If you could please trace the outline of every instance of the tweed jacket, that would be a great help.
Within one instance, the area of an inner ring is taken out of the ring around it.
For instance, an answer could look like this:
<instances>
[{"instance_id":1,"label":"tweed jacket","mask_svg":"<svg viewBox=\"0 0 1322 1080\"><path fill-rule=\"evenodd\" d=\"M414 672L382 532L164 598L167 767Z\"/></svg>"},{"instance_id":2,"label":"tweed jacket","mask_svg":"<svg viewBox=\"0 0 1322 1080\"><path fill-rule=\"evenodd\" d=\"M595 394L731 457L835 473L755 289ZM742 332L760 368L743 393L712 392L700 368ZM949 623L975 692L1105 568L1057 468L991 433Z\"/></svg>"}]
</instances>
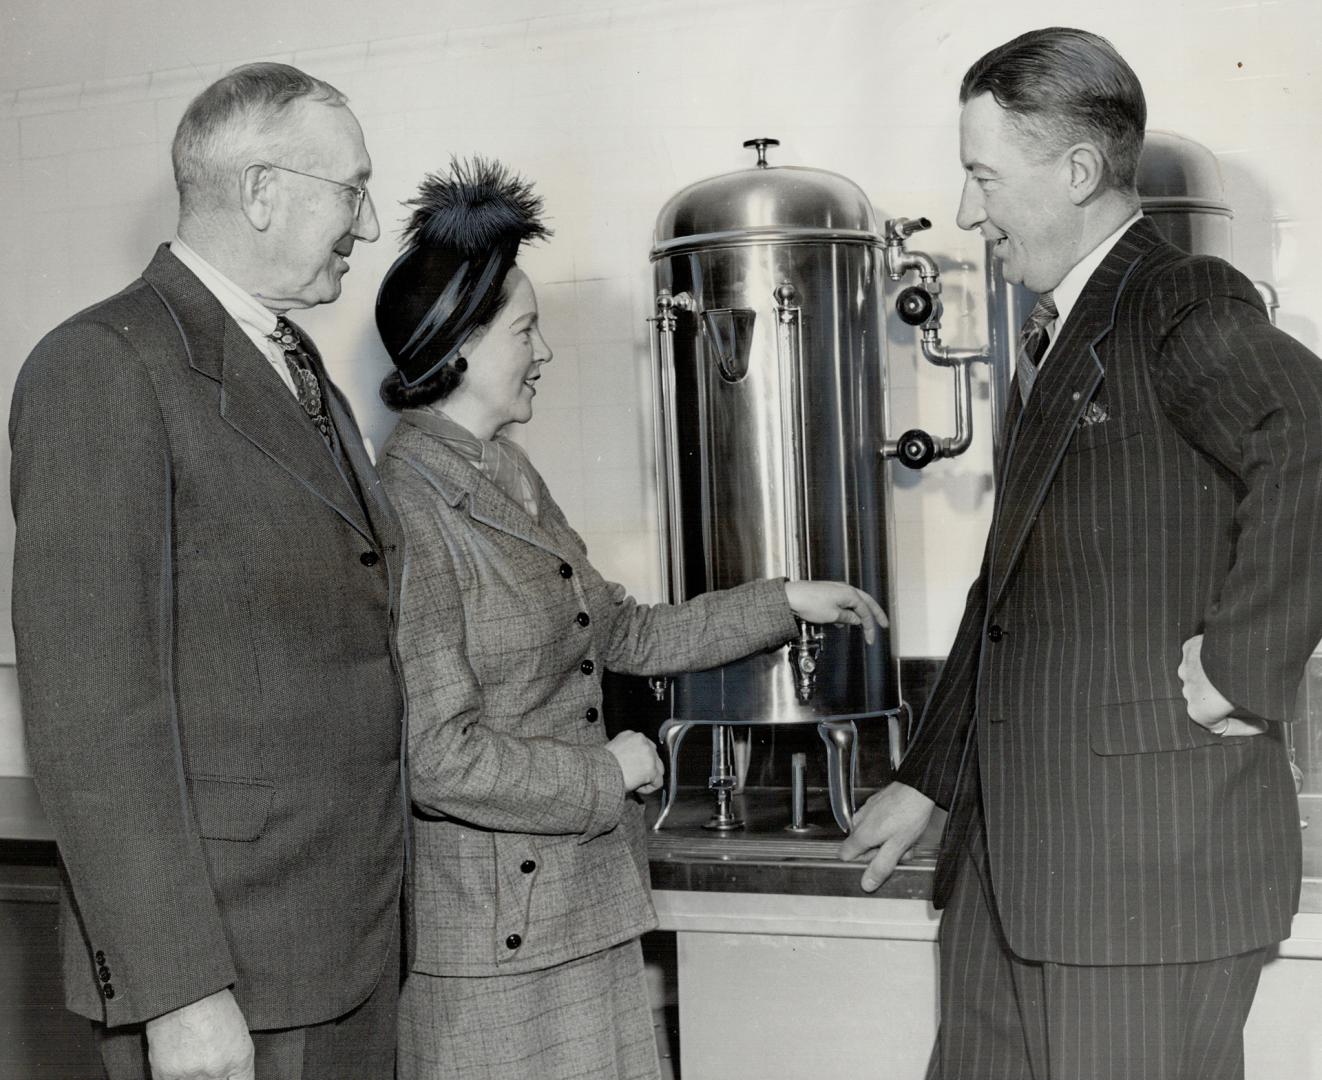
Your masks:
<instances>
[{"instance_id":1,"label":"tweed jacket","mask_svg":"<svg viewBox=\"0 0 1322 1080\"><path fill-rule=\"evenodd\" d=\"M985 861L1008 944L1022 958L1088 965L1192 962L1246 951L1287 937L1301 884L1298 810L1282 738L1305 663L1322 632L1322 366L1310 352L1270 324L1252 284L1220 259L1190 256L1162 240L1149 220L1139 219L1103 260L1061 329L1021 417L1014 417L984 559L955 641L898 777L951 809L937 874L936 902L947 899L961 845L985 843ZM1177 673L1183 641L1202 633L1202 660L1211 681L1241 712L1274 722L1264 736L1220 738L1189 720Z\"/></svg>"},{"instance_id":2,"label":"tweed jacket","mask_svg":"<svg viewBox=\"0 0 1322 1080\"><path fill-rule=\"evenodd\" d=\"M605 668L643 675L709 667L792 638L796 627L780 581L762 581L697 598L683 605L640 606L594 571L583 545L538 477L540 521L536 522L478 470L405 415L383 448L380 469L409 540L399 640L410 706L409 773L416 818L411 956L414 970L440 975L476 976L534 971L604 949L653 928L641 806L624 792L622 775L603 730L601 678Z\"/></svg>"},{"instance_id":3,"label":"tweed jacket","mask_svg":"<svg viewBox=\"0 0 1322 1080\"><path fill-rule=\"evenodd\" d=\"M352 475L346 475L273 369L210 292L163 246L137 282L58 326L37 345L18 376L11 414L12 492L17 529L13 601L19 679L30 763L64 863L63 971L70 1008L109 1025L142 1022L231 985L250 1028L305 1026L341 1015L366 997L383 973L395 928L403 872L402 693L391 637L402 559L398 528L346 404L313 357Z\"/></svg>"}]
</instances>

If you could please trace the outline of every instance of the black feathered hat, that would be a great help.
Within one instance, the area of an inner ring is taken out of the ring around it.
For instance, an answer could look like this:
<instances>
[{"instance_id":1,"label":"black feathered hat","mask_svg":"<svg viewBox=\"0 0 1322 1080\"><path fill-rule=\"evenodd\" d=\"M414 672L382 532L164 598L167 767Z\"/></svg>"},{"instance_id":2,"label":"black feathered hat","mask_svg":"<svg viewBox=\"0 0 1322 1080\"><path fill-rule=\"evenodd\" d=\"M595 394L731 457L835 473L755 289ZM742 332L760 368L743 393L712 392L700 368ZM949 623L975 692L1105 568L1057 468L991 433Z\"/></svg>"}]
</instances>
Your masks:
<instances>
[{"instance_id":1,"label":"black feathered hat","mask_svg":"<svg viewBox=\"0 0 1322 1080\"><path fill-rule=\"evenodd\" d=\"M414 387L450 363L473 330L488 323L499 304L503 284L523 242L551 235L539 219L543 203L528 183L496 161L475 157L467 162L452 158L448 177L432 173L422 184L418 196L406 204L416 208L403 232L404 249L384 277L375 303L378 331L406 387Z\"/></svg>"}]
</instances>

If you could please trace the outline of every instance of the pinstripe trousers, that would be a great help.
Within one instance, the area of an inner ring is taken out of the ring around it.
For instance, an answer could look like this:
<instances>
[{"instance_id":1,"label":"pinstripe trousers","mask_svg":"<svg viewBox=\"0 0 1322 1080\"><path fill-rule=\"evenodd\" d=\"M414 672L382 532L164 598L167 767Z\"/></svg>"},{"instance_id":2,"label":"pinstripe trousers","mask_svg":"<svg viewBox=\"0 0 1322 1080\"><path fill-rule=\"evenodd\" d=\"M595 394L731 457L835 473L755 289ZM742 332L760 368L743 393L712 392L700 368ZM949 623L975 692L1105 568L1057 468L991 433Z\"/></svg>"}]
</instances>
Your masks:
<instances>
[{"instance_id":1,"label":"pinstripe trousers","mask_svg":"<svg viewBox=\"0 0 1322 1080\"><path fill-rule=\"evenodd\" d=\"M1242 1080L1244 1073L1242 1032L1266 957L1266 948L1206 962L1167 965L1082 966L1026 961L1009 952L990 892L980 815L963 853L950 902L944 912L939 936L941 1021L926 1080Z\"/></svg>"}]
</instances>

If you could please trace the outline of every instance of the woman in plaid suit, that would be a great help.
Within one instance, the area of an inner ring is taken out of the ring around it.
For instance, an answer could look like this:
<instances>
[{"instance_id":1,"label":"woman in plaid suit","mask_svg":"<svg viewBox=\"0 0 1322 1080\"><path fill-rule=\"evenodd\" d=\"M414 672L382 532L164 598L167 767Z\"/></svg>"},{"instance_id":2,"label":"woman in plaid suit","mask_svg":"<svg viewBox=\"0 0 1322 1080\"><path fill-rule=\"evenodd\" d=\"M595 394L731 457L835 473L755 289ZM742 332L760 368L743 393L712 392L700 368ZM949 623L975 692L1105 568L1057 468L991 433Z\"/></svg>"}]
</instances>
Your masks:
<instances>
[{"instance_id":1,"label":"woman in plaid suit","mask_svg":"<svg viewBox=\"0 0 1322 1080\"><path fill-rule=\"evenodd\" d=\"M407 554L399 637L409 705L409 772L415 813L410 970L400 1006L400 1078L645 1078L659 1073L638 937L657 923L650 899L640 796L659 788L664 770L651 740L631 730L608 740L602 729L602 671L650 674L710 667L784 642L796 634L795 614L814 622L861 624L869 641L884 615L871 597L843 583L759 581L676 605L641 606L597 574L577 536L522 451L498 432L531 418L537 380L552 354L540 332L533 286L514 261L523 240L546 236L530 186L481 159L426 181L405 235L405 250L384 279L377 305L377 326L396 366L381 392L402 419L383 449L380 472L405 529Z\"/></svg>"}]
</instances>

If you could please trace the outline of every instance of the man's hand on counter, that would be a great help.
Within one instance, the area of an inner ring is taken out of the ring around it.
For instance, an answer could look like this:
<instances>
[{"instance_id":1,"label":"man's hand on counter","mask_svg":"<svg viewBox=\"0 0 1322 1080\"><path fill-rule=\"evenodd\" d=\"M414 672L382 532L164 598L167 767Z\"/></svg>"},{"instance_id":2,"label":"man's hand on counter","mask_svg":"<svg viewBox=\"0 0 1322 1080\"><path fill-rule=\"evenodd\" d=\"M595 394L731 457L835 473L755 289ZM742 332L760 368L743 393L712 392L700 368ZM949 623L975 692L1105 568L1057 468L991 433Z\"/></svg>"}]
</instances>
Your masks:
<instances>
[{"instance_id":1,"label":"man's hand on counter","mask_svg":"<svg viewBox=\"0 0 1322 1080\"><path fill-rule=\"evenodd\" d=\"M885 627L889 625L885 612L873 597L862 590L842 582L822 581L786 581L785 586L787 602L794 614L806 622L818 625L861 625L867 644L873 644L877 626Z\"/></svg>"},{"instance_id":2,"label":"man's hand on counter","mask_svg":"<svg viewBox=\"0 0 1322 1080\"><path fill-rule=\"evenodd\" d=\"M887 880L903 857L918 841L926 829L935 805L930 798L913 788L898 782L893 782L869 798L855 816L853 829L840 848L840 859L849 861L870 857L870 862L861 879L861 887L866 892L873 892Z\"/></svg>"}]
</instances>

